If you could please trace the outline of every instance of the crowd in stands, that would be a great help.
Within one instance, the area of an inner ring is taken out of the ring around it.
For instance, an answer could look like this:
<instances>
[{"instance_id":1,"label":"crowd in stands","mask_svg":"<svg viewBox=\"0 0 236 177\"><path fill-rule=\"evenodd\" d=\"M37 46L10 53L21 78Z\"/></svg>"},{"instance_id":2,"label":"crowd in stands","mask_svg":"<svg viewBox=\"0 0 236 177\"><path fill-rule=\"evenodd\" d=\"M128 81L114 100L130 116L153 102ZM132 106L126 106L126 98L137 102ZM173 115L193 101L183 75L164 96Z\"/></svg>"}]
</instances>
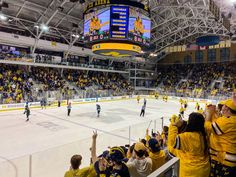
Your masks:
<instances>
[{"instance_id":1,"label":"crowd in stands","mask_svg":"<svg viewBox=\"0 0 236 177\"><path fill-rule=\"evenodd\" d=\"M32 67L31 70L30 74L34 80L36 80L40 83L44 84L44 89L45 91L49 90L52 91L56 90L61 89L64 87L65 82L61 76L58 70L54 68L40 68Z\"/></svg>"},{"instance_id":2,"label":"crowd in stands","mask_svg":"<svg viewBox=\"0 0 236 177\"><path fill-rule=\"evenodd\" d=\"M59 91L63 97L77 93L74 87L72 91L69 87L70 85L66 84L66 81L72 82L76 85L78 90L85 90L89 87L93 87L97 90L112 90L114 94L126 93L132 91L132 88L129 82L119 74L106 73L89 71L67 70L63 72L59 69L54 68L32 67L23 67L11 65L6 65L2 64L0 70L0 97L1 103L11 103L29 101L37 101L35 97L32 97L32 89L36 90L39 94L36 96L41 96L44 92L51 91ZM37 87L38 84L41 87Z\"/></svg>"},{"instance_id":3,"label":"crowd in stands","mask_svg":"<svg viewBox=\"0 0 236 177\"><path fill-rule=\"evenodd\" d=\"M26 97L30 100L32 100L31 96L30 98L32 86L33 84L32 79L25 71L24 73L24 69L20 69L19 67L11 65L2 65L1 63L0 68L0 96L1 100L5 100L5 103L12 103L16 102L19 103L23 99Z\"/></svg>"},{"instance_id":4,"label":"crowd in stands","mask_svg":"<svg viewBox=\"0 0 236 177\"><path fill-rule=\"evenodd\" d=\"M77 85L77 87L81 89L85 89L86 87L95 86L97 87L97 90L112 90L118 93L119 92L123 91L127 92L131 92L132 90L132 88L129 82L120 75L121 74L106 73L91 71L77 71L69 70L65 72L64 73L64 74L68 81L73 82Z\"/></svg>"},{"instance_id":5,"label":"crowd in stands","mask_svg":"<svg viewBox=\"0 0 236 177\"><path fill-rule=\"evenodd\" d=\"M151 134L147 128L145 139L141 139L130 146L123 145L107 148L102 154L98 155L96 151L97 133L95 131L92 137L91 156L91 162L89 166L84 168L80 168L82 157L81 155L76 155L72 156L70 169L65 173L64 177L75 177L73 176L85 177L146 177L159 168L173 157L177 157L180 161L179 172L179 177L234 177L236 173L236 101L236 91L230 99L219 102L218 105L206 105L204 112L193 112L188 115L188 119L183 120L181 116L174 115L170 117L170 126L163 126L163 133L151 132ZM172 169L166 173L161 175L163 177L173 176Z\"/></svg>"},{"instance_id":6,"label":"crowd in stands","mask_svg":"<svg viewBox=\"0 0 236 177\"><path fill-rule=\"evenodd\" d=\"M210 95L212 96L221 95L227 91L231 92L235 89L236 77L236 73L235 69L236 65L236 62L229 62L225 63L213 63L195 64L179 65L181 64L171 65L160 65L158 68L158 74L157 85L165 92L170 92L181 93L185 95L183 96L203 97L205 98Z\"/></svg>"}]
</instances>

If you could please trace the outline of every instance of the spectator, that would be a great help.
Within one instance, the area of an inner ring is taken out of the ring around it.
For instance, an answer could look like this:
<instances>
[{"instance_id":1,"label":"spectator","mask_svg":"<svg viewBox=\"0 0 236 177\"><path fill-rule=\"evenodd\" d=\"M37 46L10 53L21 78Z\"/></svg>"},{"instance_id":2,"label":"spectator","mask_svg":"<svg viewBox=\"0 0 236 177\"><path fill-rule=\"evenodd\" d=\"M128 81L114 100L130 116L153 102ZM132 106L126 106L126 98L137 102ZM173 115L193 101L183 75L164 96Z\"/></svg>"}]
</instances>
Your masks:
<instances>
[{"instance_id":1,"label":"spectator","mask_svg":"<svg viewBox=\"0 0 236 177\"><path fill-rule=\"evenodd\" d=\"M180 119L176 122L171 124L169 127L168 144L168 148L169 152L180 159L180 177L208 177L210 172L210 164L209 160L207 143L205 130L204 129L204 118L202 114L196 113L190 113L189 118L185 132L179 134L178 129L183 125L183 121Z\"/></svg>"},{"instance_id":2,"label":"spectator","mask_svg":"<svg viewBox=\"0 0 236 177\"><path fill-rule=\"evenodd\" d=\"M151 175L152 169L152 161L149 157L145 157L145 153L147 150L143 143L139 142L135 144L134 149L132 156L127 163L128 169L129 167L130 176L133 177L147 177L150 173Z\"/></svg>"},{"instance_id":3,"label":"spectator","mask_svg":"<svg viewBox=\"0 0 236 177\"><path fill-rule=\"evenodd\" d=\"M70 170L65 173L64 177L73 177L77 176L79 177L79 166L81 165L82 157L81 155L73 155L71 158L71 162L70 160L71 165Z\"/></svg>"},{"instance_id":4,"label":"spectator","mask_svg":"<svg viewBox=\"0 0 236 177\"><path fill-rule=\"evenodd\" d=\"M152 138L148 141L149 153L149 157L151 158L152 162L152 172L153 172L163 165L164 165L166 157L165 153L162 149L161 151L161 147L157 139L156 138Z\"/></svg>"},{"instance_id":5,"label":"spectator","mask_svg":"<svg viewBox=\"0 0 236 177\"><path fill-rule=\"evenodd\" d=\"M206 110L206 121L205 126L210 138L209 139L210 150L211 162L211 176L227 177L231 177L235 176L236 172L236 116L236 95L234 92L233 98L225 101L221 112L222 116L213 120L212 118L216 111L216 107L210 104Z\"/></svg>"},{"instance_id":6,"label":"spectator","mask_svg":"<svg viewBox=\"0 0 236 177\"><path fill-rule=\"evenodd\" d=\"M124 162L124 160L126 157L126 153L124 149L125 148L119 147L115 147L111 148L109 153L111 165L111 176L129 177L130 177L129 169L128 168Z\"/></svg>"}]
</instances>

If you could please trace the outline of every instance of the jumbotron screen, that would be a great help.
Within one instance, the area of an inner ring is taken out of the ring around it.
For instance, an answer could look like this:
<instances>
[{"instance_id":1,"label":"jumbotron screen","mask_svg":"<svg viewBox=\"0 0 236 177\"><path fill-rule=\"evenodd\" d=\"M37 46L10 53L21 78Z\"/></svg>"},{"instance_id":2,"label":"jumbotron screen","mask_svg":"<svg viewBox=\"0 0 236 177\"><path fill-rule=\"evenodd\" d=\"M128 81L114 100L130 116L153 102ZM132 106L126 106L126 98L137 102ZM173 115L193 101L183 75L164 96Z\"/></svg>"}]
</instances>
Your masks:
<instances>
[{"instance_id":1,"label":"jumbotron screen","mask_svg":"<svg viewBox=\"0 0 236 177\"><path fill-rule=\"evenodd\" d=\"M90 42L105 40L109 38L110 26L110 7L106 8L89 13L85 15L84 16L84 37L85 41Z\"/></svg>"},{"instance_id":2,"label":"jumbotron screen","mask_svg":"<svg viewBox=\"0 0 236 177\"><path fill-rule=\"evenodd\" d=\"M148 46L150 44L151 28L151 20L149 16L144 13L141 9L133 7L118 5L113 5L99 10L95 10L84 15L84 37L85 43L95 43L105 41L124 41L132 43L136 43L140 45L144 45Z\"/></svg>"}]
</instances>

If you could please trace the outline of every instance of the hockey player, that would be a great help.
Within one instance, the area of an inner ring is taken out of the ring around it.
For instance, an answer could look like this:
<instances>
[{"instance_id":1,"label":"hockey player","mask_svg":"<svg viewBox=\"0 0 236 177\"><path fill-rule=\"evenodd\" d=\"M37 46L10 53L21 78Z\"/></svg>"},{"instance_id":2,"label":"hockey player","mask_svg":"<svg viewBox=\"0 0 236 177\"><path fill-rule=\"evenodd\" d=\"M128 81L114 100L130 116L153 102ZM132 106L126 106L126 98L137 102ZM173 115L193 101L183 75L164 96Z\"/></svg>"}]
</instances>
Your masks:
<instances>
[{"instance_id":1,"label":"hockey player","mask_svg":"<svg viewBox=\"0 0 236 177\"><path fill-rule=\"evenodd\" d=\"M61 107L61 102L62 101L58 100L58 107Z\"/></svg>"},{"instance_id":2,"label":"hockey player","mask_svg":"<svg viewBox=\"0 0 236 177\"><path fill-rule=\"evenodd\" d=\"M198 112L200 110L200 106L198 102L196 102L195 108Z\"/></svg>"},{"instance_id":3,"label":"hockey player","mask_svg":"<svg viewBox=\"0 0 236 177\"><path fill-rule=\"evenodd\" d=\"M25 121L29 121L29 117L30 113L29 105L27 104L26 103L24 114L26 114L26 115L27 120Z\"/></svg>"},{"instance_id":4,"label":"hockey player","mask_svg":"<svg viewBox=\"0 0 236 177\"><path fill-rule=\"evenodd\" d=\"M70 101L67 107L68 112L68 116L70 116L71 109L72 107L71 108L71 104Z\"/></svg>"},{"instance_id":5,"label":"hockey player","mask_svg":"<svg viewBox=\"0 0 236 177\"><path fill-rule=\"evenodd\" d=\"M47 102L45 97L44 99L43 102L43 106L45 110L46 108Z\"/></svg>"},{"instance_id":6,"label":"hockey player","mask_svg":"<svg viewBox=\"0 0 236 177\"><path fill-rule=\"evenodd\" d=\"M179 111L179 113L183 118L184 116L184 114L185 108L183 108L182 105Z\"/></svg>"},{"instance_id":7,"label":"hockey player","mask_svg":"<svg viewBox=\"0 0 236 177\"><path fill-rule=\"evenodd\" d=\"M147 101L145 97L144 100L144 105L146 106Z\"/></svg>"},{"instance_id":8,"label":"hockey player","mask_svg":"<svg viewBox=\"0 0 236 177\"><path fill-rule=\"evenodd\" d=\"M143 105L141 110L140 117L143 116L144 118L145 113L146 105Z\"/></svg>"},{"instance_id":9,"label":"hockey player","mask_svg":"<svg viewBox=\"0 0 236 177\"><path fill-rule=\"evenodd\" d=\"M183 101L184 105L185 110L188 106L187 100L185 100Z\"/></svg>"},{"instance_id":10,"label":"hockey player","mask_svg":"<svg viewBox=\"0 0 236 177\"><path fill-rule=\"evenodd\" d=\"M181 97L179 101L181 105L182 106L184 102L184 101Z\"/></svg>"},{"instance_id":11,"label":"hockey player","mask_svg":"<svg viewBox=\"0 0 236 177\"><path fill-rule=\"evenodd\" d=\"M158 99L159 97L159 95L156 91L155 96L155 98Z\"/></svg>"},{"instance_id":12,"label":"hockey player","mask_svg":"<svg viewBox=\"0 0 236 177\"><path fill-rule=\"evenodd\" d=\"M98 104L96 104L97 113L97 117L99 117L100 116L101 106Z\"/></svg>"},{"instance_id":13,"label":"hockey player","mask_svg":"<svg viewBox=\"0 0 236 177\"><path fill-rule=\"evenodd\" d=\"M40 101L40 105L43 110L43 108L44 102L42 97L42 99Z\"/></svg>"},{"instance_id":14,"label":"hockey player","mask_svg":"<svg viewBox=\"0 0 236 177\"><path fill-rule=\"evenodd\" d=\"M138 104L140 100L140 96L138 94L137 99Z\"/></svg>"}]
</instances>

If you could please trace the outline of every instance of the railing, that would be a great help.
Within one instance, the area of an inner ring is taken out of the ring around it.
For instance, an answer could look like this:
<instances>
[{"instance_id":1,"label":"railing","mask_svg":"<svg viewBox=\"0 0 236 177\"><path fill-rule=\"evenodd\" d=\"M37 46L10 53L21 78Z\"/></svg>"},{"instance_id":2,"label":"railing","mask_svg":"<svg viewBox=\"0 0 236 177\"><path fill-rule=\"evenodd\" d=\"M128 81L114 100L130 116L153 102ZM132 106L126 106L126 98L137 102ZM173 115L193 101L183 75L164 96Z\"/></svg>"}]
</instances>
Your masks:
<instances>
[{"instance_id":1,"label":"railing","mask_svg":"<svg viewBox=\"0 0 236 177\"><path fill-rule=\"evenodd\" d=\"M149 177L179 177L179 159L175 157L169 161L162 166L158 169L148 176Z\"/></svg>"},{"instance_id":2,"label":"railing","mask_svg":"<svg viewBox=\"0 0 236 177\"><path fill-rule=\"evenodd\" d=\"M202 99L217 100L224 100L229 98L230 96L231 98L232 92L229 92L219 93L215 95L212 95L210 91L206 91L202 90L200 94L198 93L194 93L194 91L192 90L186 90L182 92L178 90L175 90L175 89L167 91L159 88L157 89L160 95L164 95L180 97L198 98Z\"/></svg>"}]
</instances>

